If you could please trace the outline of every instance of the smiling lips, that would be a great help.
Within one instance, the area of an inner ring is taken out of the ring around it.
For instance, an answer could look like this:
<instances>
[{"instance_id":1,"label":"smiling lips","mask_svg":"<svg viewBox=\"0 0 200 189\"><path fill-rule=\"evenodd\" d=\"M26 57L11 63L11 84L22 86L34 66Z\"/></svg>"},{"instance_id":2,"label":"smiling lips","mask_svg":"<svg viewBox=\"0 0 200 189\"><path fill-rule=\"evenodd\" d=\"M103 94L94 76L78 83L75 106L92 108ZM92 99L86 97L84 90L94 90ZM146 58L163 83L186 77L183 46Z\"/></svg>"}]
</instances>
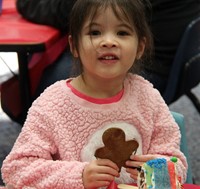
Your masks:
<instances>
[{"instance_id":1,"label":"smiling lips","mask_svg":"<svg viewBox=\"0 0 200 189\"><path fill-rule=\"evenodd\" d=\"M118 60L120 59L115 55L104 55L102 56L98 59L102 62L107 64L114 63Z\"/></svg>"}]
</instances>

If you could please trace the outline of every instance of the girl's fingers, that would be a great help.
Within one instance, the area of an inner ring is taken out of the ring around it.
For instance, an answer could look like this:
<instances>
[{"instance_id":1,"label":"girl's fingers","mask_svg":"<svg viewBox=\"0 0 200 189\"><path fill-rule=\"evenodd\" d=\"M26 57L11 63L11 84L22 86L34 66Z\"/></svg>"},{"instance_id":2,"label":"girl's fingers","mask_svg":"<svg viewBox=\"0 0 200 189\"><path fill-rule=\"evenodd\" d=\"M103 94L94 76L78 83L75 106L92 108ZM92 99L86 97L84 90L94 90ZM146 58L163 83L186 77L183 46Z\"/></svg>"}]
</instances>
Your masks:
<instances>
[{"instance_id":1,"label":"girl's fingers","mask_svg":"<svg viewBox=\"0 0 200 189\"><path fill-rule=\"evenodd\" d=\"M127 161L126 164L127 167L132 167L132 168L136 167L134 168L140 167L146 162L150 160L163 157L166 158L165 156L161 155L153 155L149 154L147 155L132 155L130 156L130 160Z\"/></svg>"},{"instance_id":2,"label":"girl's fingers","mask_svg":"<svg viewBox=\"0 0 200 189\"><path fill-rule=\"evenodd\" d=\"M131 154L130 159L134 161L146 162L153 159L165 157L164 155L158 155L160 154L156 155L153 155L149 154L147 155L132 155Z\"/></svg>"},{"instance_id":3,"label":"girl's fingers","mask_svg":"<svg viewBox=\"0 0 200 189\"><path fill-rule=\"evenodd\" d=\"M97 181L109 181L110 182L114 180L115 178L115 177L109 174L98 174L97 179Z\"/></svg>"},{"instance_id":4,"label":"girl's fingers","mask_svg":"<svg viewBox=\"0 0 200 189\"><path fill-rule=\"evenodd\" d=\"M117 165L113 162L111 160L105 159L98 159L97 161L97 165L102 166L107 166L112 168L118 171L119 171L119 169Z\"/></svg>"},{"instance_id":5,"label":"girl's fingers","mask_svg":"<svg viewBox=\"0 0 200 189\"><path fill-rule=\"evenodd\" d=\"M145 162L132 161L128 160L126 163L126 166L132 168L132 169L136 169L136 171L138 167L139 169L144 163Z\"/></svg>"},{"instance_id":6,"label":"girl's fingers","mask_svg":"<svg viewBox=\"0 0 200 189\"><path fill-rule=\"evenodd\" d=\"M133 175L137 175L138 174L138 170L137 169L127 168L126 171L127 172Z\"/></svg>"},{"instance_id":7,"label":"girl's fingers","mask_svg":"<svg viewBox=\"0 0 200 189\"><path fill-rule=\"evenodd\" d=\"M114 177L118 177L119 175L119 174L118 170L112 168L107 166L100 166L98 170L98 173L103 175L105 173L108 175L112 175Z\"/></svg>"}]
</instances>

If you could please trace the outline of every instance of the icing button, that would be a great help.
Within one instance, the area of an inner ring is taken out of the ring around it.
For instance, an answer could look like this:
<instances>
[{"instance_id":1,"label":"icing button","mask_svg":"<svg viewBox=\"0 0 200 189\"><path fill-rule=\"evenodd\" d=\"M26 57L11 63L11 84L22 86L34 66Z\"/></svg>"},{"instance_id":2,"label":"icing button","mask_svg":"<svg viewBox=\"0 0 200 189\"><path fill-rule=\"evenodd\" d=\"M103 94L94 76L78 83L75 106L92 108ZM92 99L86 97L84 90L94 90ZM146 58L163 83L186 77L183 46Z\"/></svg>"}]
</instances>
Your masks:
<instances>
[{"instance_id":1,"label":"icing button","mask_svg":"<svg viewBox=\"0 0 200 189\"><path fill-rule=\"evenodd\" d=\"M175 157L172 157L171 160L171 161L175 163L179 160Z\"/></svg>"}]
</instances>

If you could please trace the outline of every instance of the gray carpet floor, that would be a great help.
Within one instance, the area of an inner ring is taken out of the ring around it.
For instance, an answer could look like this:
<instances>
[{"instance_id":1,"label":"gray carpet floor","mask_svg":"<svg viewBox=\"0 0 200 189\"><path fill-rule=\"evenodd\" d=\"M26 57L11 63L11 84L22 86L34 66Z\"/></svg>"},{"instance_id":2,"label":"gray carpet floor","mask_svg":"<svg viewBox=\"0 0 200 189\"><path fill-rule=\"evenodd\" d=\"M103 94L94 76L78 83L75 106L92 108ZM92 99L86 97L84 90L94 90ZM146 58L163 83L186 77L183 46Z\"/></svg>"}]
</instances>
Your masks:
<instances>
[{"instance_id":1,"label":"gray carpet floor","mask_svg":"<svg viewBox=\"0 0 200 189\"><path fill-rule=\"evenodd\" d=\"M183 96L174 103L170 105L170 110L178 112L184 115L185 119L186 132L188 147L190 158L192 172L194 180L197 185L200 185L200 131L200 116L191 102L186 96ZM3 112L0 107L0 168L3 160L10 151L21 129L21 126L11 121ZM200 85L194 89L194 93L199 97L200 97ZM0 186L2 183L2 181L0 177Z\"/></svg>"}]
</instances>

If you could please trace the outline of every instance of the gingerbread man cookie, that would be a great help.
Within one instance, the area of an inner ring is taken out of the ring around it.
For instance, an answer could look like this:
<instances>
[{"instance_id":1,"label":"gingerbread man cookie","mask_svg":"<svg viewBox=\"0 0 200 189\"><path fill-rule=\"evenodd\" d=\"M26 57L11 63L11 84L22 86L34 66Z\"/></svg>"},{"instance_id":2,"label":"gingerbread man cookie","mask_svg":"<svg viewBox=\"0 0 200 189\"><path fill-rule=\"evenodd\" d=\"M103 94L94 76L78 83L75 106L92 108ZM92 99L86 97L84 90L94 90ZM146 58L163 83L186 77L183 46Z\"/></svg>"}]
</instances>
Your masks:
<instances>
[{"instance_id":1,"label":"gingerbread man cookie","mask_svg":"<svg viewBox=\"0 0 200 189\"><path fill-rule=\"evenodd\" d=\"M121 167L126 167L125 162L130 159L131 154L136 152L139 145L137 141L133 139L134 140L125 141L125 134L123 130L118 128L108 128L103 134L102 139L105 146L96 150L95 155L96 158L107 159L108 159L116 163L120 170L121 170Z\"/></svg>"}]
</instances>

